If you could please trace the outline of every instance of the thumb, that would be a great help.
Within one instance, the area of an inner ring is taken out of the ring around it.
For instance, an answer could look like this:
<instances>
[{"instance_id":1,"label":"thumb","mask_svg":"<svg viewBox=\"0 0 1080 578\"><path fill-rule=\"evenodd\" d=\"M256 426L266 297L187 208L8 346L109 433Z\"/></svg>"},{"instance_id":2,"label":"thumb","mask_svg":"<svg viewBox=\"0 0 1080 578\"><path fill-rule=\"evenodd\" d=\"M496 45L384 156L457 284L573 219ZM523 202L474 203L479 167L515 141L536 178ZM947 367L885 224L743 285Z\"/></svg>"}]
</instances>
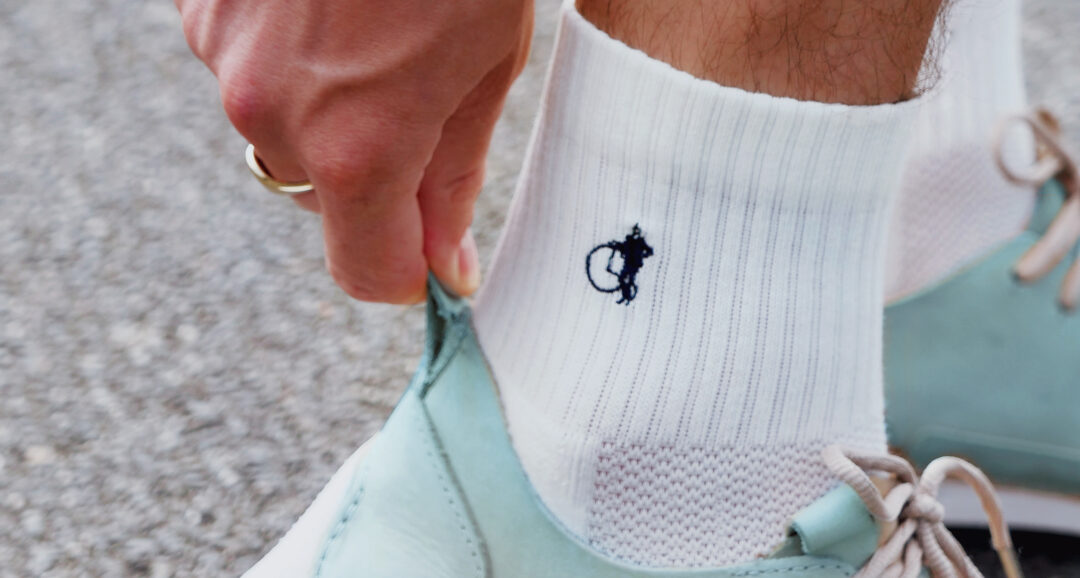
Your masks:
<instances>
[{"instance_id":1,"label":"thumb","mask_svg":"<svg viewBox=\"0 0 1080 578\"><path fill-rule=\"evenodd\" d=\"M480 265L475 241L469 228L473 217L473 207L484 181L486 155L493 131L501 111L506 92L513 77L512 66L503 71L501 66L489 74L445 123L439 143L425 171L419 194L419 202L423 224L424 252L430 268L439 280L458 295L471 295L480 284Z\"/></svg>"}]
</instances>

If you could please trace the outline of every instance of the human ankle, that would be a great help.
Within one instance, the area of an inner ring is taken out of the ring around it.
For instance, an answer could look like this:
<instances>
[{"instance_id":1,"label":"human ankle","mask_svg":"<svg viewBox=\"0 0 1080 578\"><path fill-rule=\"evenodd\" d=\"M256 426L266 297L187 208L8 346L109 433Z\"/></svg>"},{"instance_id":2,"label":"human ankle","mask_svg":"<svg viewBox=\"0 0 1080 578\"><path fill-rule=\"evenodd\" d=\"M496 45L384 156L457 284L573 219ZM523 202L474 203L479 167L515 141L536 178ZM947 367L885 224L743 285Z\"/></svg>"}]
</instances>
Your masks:
<instances>
[{"instance_id":1,"label":"human ankle","mask_svg":"<svg viewBox=\"0 0 1080 578\"><path fill-rule=\"evenodd\" d=\"M541 499L565 526L601 550L636 563L655 566L701 566L740 562L769 552L783 538L788 518L836 483L818 456L824 444L843 443L884 452L884 426L881 393L881 262L886 214L897 184L909 128L919 103L858 107L776 98L697 79L613 40L571 10L564 15L542 111L504 235L474 311L475 327L500 391L511 436L527 474Z\"/></svg>"},{"instance_id":2,"label":"human ankle","mask_svg":"<svg viewBox=\"0 0 1080 578\"><path fill-rule=\"evenodd\" d=\"M704 2L697 0L578 0L577 8L584 17L612 37L692 75L727 86L789 98L856 105L883 104L911 99L918 89L917 82L941 0L876 0L852 3L839 0L733 0L729 2Z\"/></svg>"}]
</instances>

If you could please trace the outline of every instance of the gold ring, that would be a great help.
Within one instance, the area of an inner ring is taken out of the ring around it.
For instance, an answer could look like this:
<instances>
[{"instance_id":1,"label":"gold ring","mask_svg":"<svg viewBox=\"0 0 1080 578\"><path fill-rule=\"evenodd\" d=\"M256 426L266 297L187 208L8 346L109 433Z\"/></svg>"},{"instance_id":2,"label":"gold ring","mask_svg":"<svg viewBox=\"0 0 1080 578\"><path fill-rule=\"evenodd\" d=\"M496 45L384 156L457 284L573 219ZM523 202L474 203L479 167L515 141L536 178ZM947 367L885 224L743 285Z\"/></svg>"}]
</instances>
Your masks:
<instances>
[{"instance_id":1,"label":"gold ring","mask_svg":"<svg viewBox=\"0 0 1080 578\"><path fill-rule=\"evenodd\" d=\"M290 196L297 195L314 191L314 187L310 181L284 182L279 181L271 177L268 171L256 153L254 145L248 144L245 155L247 165L252 174L266 189L275 194Z\"/></svg>"}]
</instances>

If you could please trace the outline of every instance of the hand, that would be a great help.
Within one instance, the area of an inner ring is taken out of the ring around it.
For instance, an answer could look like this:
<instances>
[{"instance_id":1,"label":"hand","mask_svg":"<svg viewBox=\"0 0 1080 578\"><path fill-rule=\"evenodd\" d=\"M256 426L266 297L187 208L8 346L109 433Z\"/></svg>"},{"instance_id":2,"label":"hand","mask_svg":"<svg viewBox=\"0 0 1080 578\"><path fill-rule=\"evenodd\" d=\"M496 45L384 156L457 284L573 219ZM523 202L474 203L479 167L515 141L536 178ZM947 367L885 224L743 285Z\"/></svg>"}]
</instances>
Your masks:
<instances>
[{"instance_id":1,"label":"hand","mask_svg":"<svg viewBox=\"0 0 1080 578\"><path fill-rule=\"evenodd\" d=\"M479 265L475 243L469 230L474 202L483 182L486 151L509 86L525 64L532 30L533 0L176 0L191 49L217 76L226 113L239 132L252 143L271 174L280 181L311 180L316 191L295 198L299 205L322 214L328 270L347 294L362 300L409 304L423 298L428 268L454 292L467 296L479 285Z\"/></svg>"}]
</instances>

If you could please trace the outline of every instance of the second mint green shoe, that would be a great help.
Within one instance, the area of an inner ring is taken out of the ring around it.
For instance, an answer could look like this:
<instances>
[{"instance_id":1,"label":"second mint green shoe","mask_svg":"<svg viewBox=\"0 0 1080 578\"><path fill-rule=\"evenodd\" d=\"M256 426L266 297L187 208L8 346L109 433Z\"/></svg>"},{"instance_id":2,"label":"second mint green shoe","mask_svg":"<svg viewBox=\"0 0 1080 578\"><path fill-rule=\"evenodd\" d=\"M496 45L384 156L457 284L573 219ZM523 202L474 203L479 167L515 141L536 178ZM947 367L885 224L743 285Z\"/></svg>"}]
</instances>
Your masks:
<instances>
[{"instance_id":1,"label":"second mint green shoe","mask_svg":"<svg viewBox=\"0 0 1080 578\"><path fill-rule=\"evenodd\" d=\"M1015 527L1080 534L1080 315L1074 310L1080 290L1076 243L1080 233L1080 187L1076 166L1058 142L1052 121L1045 114L1020 118L1032 126L1044 149L1039 166L1043 175L1012 179L1041 181L1036 209L1027 230L992 254L930 288L885 308L886 411L890 444L920 466L943 454L964 456L985 471L997 484L1011 523ZM953 523L978 523L976 504L970 501L955 501L947 488L942 492Z\"/></svg>"},{"instance_id":2,"label":"second mint green shoe","mask_svg":"<svg viewBox=\"0 0 1080 578\"><path fill-rule=\"evenodd\" d=\"M995 527L995 540L1011 577L1020 576L988 482L974 468L958 460L939 460L929 467L921 480L904 460L890 456L865 457L849 454L834 446L826 451L825 459L844 483L792 518L789 538L768 558L723 568L653 569L632 566L612 558L573 538L547 511L536 496L514 452L504 423L496 387L474 336L466 303L447 294L433 280L429 289L427 350L416 376L380 434L347 462L290 532L246 577L257 578L728 578L744 577L831 578L923 575L924 558L937 576L980 576L941 522L941 507L933 497L942 480L950 474L968 478L988 504ZM895 479L873 481L865 471L893 473Z\"/></svg>"}]
</instances>

